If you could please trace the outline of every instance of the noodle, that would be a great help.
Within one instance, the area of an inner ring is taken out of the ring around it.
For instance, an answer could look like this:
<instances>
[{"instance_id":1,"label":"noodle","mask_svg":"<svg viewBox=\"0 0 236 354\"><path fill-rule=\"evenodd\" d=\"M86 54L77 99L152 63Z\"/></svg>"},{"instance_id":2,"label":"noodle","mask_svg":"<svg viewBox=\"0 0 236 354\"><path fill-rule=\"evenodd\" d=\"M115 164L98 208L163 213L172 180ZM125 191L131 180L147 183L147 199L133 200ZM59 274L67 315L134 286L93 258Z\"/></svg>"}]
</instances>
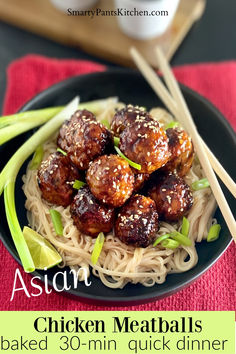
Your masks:
<instances>
[{"instance_id":1,"label":"noodle","mask_svg":"<svg viewBox=\"0 0 236 354\"><path fill-rule=\"evenodd\" d=\"M123 243L111 233L107 235L98 261L96 265L91 266L91 254L96 240L92 237L81 234L75 226L71 217L69 207L53 206L61 214L64 227L63 236L56 235L50 216L50 206L46 201L42 200L37 181L37 171L28 169L25 176L23 176L23 189L26 196L26 205L28 220L31 227L47 239L55 246L62 257L63 261L61 265L63 267L67 265L72 269L77 271L82 267L86 269L89 276L91 269L94 275L100 278L103 283L108 287L113 288L123 288L127 283L131 283L135 284L140 283L147 287L163 283L168 273L178 273L187 271L196 265L198 258L194 243L199 242L207 237L207 231L212 223L216 220L212 218L216 208L216 202L209 188L193 192L194 203L188 215L190 226L189 234L193 242L192 247L186 247L182 246L173 250L169 249L165 249L159 245L154 248L150 246L146 248L137 248ZM196 156L192 167L185 179L189 186L195 181L204 177L202 169ZM122 108L122 103L115 104L111 101L107 106L106 110L97 116L98 120L106 119L110 122L117 107ZM182 221L174 223L161 222L157 237L176 230L180 230ZM166 124L173 119L165 110L158 108L154 108L151 112L154 116L160 120L162 124ZM48 155L56 150L55 139L44 144L44 160ZM79 275L79 280L83 282L83 271Z\"/></svg>"}]
</instances>

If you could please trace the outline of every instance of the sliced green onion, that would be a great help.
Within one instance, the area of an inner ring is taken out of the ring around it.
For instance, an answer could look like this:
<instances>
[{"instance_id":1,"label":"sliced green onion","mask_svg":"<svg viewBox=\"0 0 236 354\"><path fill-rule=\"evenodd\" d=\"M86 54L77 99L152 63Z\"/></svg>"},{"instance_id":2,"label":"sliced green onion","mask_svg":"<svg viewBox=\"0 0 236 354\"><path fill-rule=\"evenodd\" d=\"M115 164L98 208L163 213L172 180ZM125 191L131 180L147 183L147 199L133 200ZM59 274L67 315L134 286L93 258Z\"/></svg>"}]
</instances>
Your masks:
<instances>
[{"instance_id":1,"label":"sliced green onion","mask_svg":"<svg viewBox=\"0 0 236 354\"><path fill-rule=\"evenodd\" d=\"M190 224L187 218L185 217L183 217L183 219L181 229L181 234L185 236L188 236Z\"/></svg>"},{"instance_id":2,"label":"sliced green onion","mask_svg":"<svg viewBox=\"0 0 236 354\"><path fill-rule=\"evenodd\" d=\"M170 234L166 234L164 235L163 235L156 239L154 243L153 242L153 247L154 247L163 241L169 238L170 236Z\"/></svg>"},{"instance_id":3,"label":"sliced green onion","mask_svg":"<svg viewBox=\"0 0 236 354\"><path fill-rule=\"evenodd\" d=\"M120 138L118 137L114 137L114 145L118 147L120 142Z\"/></svg>"},{"instance_id":4,"label":"sliced green onion","mask_svg":"<svg viewBox=\"0 0 236 354\"><path fill-rule=\"evenodd\" d=\"M86 183L79 180L75 180L74 185L73 183L73 188L78 190L86 184Z\"/></svg>"},{"instance_id":5,"label":"sliced green onion","mask_svg":"<svg viewBox=\"0 0 236 354\"><path fill-rule=\"evenodd\" d=\"M57 210L51 209L50 208L50 213L54 228L55 231L57 235L62 236L63 236L63 228L64 230L62 223L61 215Z\"/></svg>"},{"instance_id":6,"label":"sliced green onion","mask_svg":"<svg viewBox=\"0 0 236 354\"><path fill-rule=\"evenodd\" d=\"M57 151L64 155L65 156L67 156L67 153L63 150L59 148L57 148Z\"/></svg>"},{"instance_id":7,"label":"sliced green onion","mask_svg":"<svg viewBox=\"0 0 236 354\"><path fill-rule=\"evenodd\" d=\"M29 169L30 168L32 170L37 170L40 165L42 161L44 152L43 147L41 144L36 150L30 163Z\"/></svg>"},{"instance_id":8,"label":"sliced green onion","mask_svg":"<svg viewBox=\"0 0 236 354\"><path fill-rule=\"evenodd\" d=\"M207 238L207 242L212 242L218 239L219 237L220 232L221 228L221 225L219 224L216 224L212 225L209 231Z\"/></svg>"},{"instance_id":9,"label":"sliced green onion","mask_svg":"<svg viewBox=\"0 0 236 354\"><path fill-rule=\"evenodd\" d=\"M193 182L191 186L193 190L197 191L203 189L204 189L210 186L209 181L208 182L207 178L203 178L203 179Z\"/></svg>"},{"instance_id":10,"label":"sliced green onion","mask_svg":"<svg viewBox=\"0 0 236 354\"><path fill-rule=\"evenodd\" d=\"M170 233L170 237L174 240L176 241L181 245L187 246L191 246L192 243L190 239L184 235L182 234L177 231Z\"/></svg>"},{"instance_id":11,"label":"sliced green onion","mask_svg":"<svg viewBox=\"0 0 236 354\"><path fill-rule=\"evenodd\" d=\"M92 264L96 264L98 260L103 247L104 242L105 238L103 232L100 232L96 239L92 254L91 256L91 260Z\"/></svg>"},{"instance_id":12,"label":"sliced green onion","mask_svg":"<svg viewBox=\"0 0 236 354\"><path fill-rule=\"evenodd\" d=\"M134 162L128 159L121 151L116 145L115 148L115 149L120 157L124 158L129 164L131 166L138 170L141 170L141 165Z\"/></svg>"},{"instance_id":13,"label":"sliced green onion","mask_svg":"<svg viewBox=\"0 0 236 354\"><path fill-rule=\"evenodd\" d=\"M110 129L110 124L107 119L104 119L100 122L108 129Z\"/></svg>"},{"instance_id":14,"label":"sliced green onion","mask_svg":"<svg viewBox=\"0 0 236 354\"><path fill-rule=\"evenodd\" d=\"M179 247L180 244L176 241L172 239L169 238L167 239L163 241L162 241L161 245L165 248L172 249L177 249L175 248Z\"/></svg>"},{"instance_id":15,"label":"sliced green onion","mask_svg":"<svg viewBox=\"0 0 236 354\"><path fill-rule=\"evenodd\" d=\"M170 128L175 128L179 126L180 124L180 123L176 121L172 121L165 126L165 130L169 129Z\"/></svg>"}]
</instances>

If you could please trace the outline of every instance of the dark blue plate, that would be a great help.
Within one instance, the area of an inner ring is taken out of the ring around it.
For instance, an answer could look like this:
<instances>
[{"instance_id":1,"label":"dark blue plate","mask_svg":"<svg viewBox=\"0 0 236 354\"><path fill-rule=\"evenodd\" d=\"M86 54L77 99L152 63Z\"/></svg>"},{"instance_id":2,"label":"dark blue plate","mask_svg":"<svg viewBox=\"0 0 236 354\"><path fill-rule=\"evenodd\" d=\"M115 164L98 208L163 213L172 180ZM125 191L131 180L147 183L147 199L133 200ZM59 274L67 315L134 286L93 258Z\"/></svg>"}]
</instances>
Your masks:
<instances>
[{"instance_id":1,"label":"dark blue plate","mask_svg":"<svg viewBox=\"0 0 236 354\"><path fill-rule=\"evenodd\" d=\"M139 73L128 69L113 69L103 73L98 73L75 77L62 82L49 88L38 95L26 104L21 111L30 110L53 106L64 105L76 95L81 96L81 102L113 96L118 96L121 101L144 106L150 108L163 105ZM199 258L198 264L192 269L184 273L168 275L165 283L148 288L138 285L129 284L123 289L112 289L105 287L98 278L91 276L92 285L88 287L81 283L78 288L68 291L69 294L76 297L80 300L91 303L109 305L133 305L153 301L170 295L189 285L199 277L216 262L230 244L231 237L219 209L216 210L216 217L222 228L220 238L212 243L203 242L196 245ZM205 99L185 86L181 86L184 95L200 133L209 146L232 177L236 176L236 166L233 160L233 152L236 148L236 138L232 129L220 112ZM5 215L3 198L0 200L0 213L1 217L0 230L1 238L5 246L14 258L20 263L18 256L11 238ZM16 196L16 202L17 210L22 227L27 224L26 213L24 206L25 198L21 188L22 184L21 179L26 167L26 163L22 168L17 179ZM26 140L30 133L26 133L0 148L1 158L1 168L5 165L9 158L22 143ZM236 202L224 186L223 190L232 210L236 210ZM47 271L50 284L54 275L58 271L57 267ZM43 276L46 272L36 271L33 275ZM63 286L58 279L58 287ZM69 275L69 281L72 285L72 279Z\"/></svg>"}]
</instances>

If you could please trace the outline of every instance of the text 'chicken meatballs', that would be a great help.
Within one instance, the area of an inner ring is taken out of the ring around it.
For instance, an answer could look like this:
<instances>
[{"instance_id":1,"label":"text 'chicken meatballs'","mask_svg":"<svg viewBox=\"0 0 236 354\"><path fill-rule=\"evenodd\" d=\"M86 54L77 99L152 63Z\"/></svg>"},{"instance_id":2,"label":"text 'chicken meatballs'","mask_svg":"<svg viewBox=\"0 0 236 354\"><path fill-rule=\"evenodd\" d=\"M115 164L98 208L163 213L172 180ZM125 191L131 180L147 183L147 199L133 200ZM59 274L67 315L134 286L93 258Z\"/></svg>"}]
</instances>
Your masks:
<instances>
[{"instance_id":1,"label":"text 'chicken meatballs'","mask_svg":"<svg viewBox=\"0 0 236 354\"><path fill-rule=\"evenodd\" d=\"M126 127L131 125L131 124L137 120L141 121L144 120L148 121L152 121L153 119L149 113L145 111L144 107L134 106L130 104L131 105L129 105L122 109L117 111L112 120L111 125L111 129L113 132L115 136L119 136Z\"/></svg>"},{"instance_id":2,"label":"text 'chicken meatballs'","mask_svg":"<svg viewBox=\"0 0 236 354\"><path fill-rule=\"evenodd\" d=\"M59 152L53 152L47 159L42 162L37 174L38 184L41 191L43 199L44 199L50 203L67 207L71 202L73 198L75 191L72 186L74 181L80 178L79 172L76 167L72 166L67 156L65 156Z\"/></svg>"},{"instance_id":3,"label":"text 'chicken meatballs'","mask_svg":"<svg viewBox=\"0 0 236 354\"><path fill-rule=\"evenodd\" d=\"M95 116L90 112L86 110L77 110L71 118L71 119L65 122L62 126L60 130L57 142L59 147L63 150L67 152L69 157L74 165L75 165L81 170L85 170L89 167L89 162L93 160L104 153L107 147L112 144L112 135L105 126L98 122L96 120Z\"/></svg>"},{"instance_id":4,"label":"text 'chicken meatballs'","mask_svg":"<svg viewBox=\"0 0 236 354\"><path fill-rule=\"evenodd\" d=\"M138 172L151 174L151 173L160 168L166 164L170 156L168 148L168 139L166 134L164 130L160 127L158 122L154 121L136 121L123 130L120 136L120 142L119 147L126 157L135 162L141 165L141 170Z\"/></svg>"},{"instance_id":5,"label":"text 'chicken meatballs'","mask_svg":"<svg viewBox=\"0 0 236 354\"><path fill-rule=\"evenodd\" d=\"M83 186L85 187L80 188L73 201L70 207L70 212L73 220L78 230L85 234L90 236L95 237L101 232L108 233L113 228L114 218L114 208L109 207L99 203L90 191L88 186Z\"/></svg>"},{"instance_id":6,"label":"text 'chicken meatballs'","mask_svg":"<svg viewBox=\"0 0 236 354\"><path fill-rule=\"evenodd\" d=\"M165 174L161 174L157 175L155 181L148 191L148 195L155 201L157 209L160 219L167 221L177 221L182 218L191 207L193 203L193 198L192 193L189 187L185 182L184 179L175 174L169 173Z\"/></svg>"},{"instance_id":7,"label":"text 'chicken meatballs'","mask_svg":"<svg viewBox=\"0 0 236 354\"><path fill-rule=\"evenodd\" d=\"M136 247L146 247L152 243L155 239L159 227L158 218L158 214L156 208L155 202L151 198L136 194L122 207L115 223L115 236L119 238L123 242L126 244L135 246Z\"/></svg>"},{"instance_id":8,"label":"text 'chicken meatballs'","mask_svg":"<svg viewBox=\"0 0 236 354\"><path fill-rule=\"evenodd\" d=\"M127 161L120 157L116 155L104 155L92 162L90 165L86 176L87 182L91 191L96 198L106 204L114 207L118 207L124 204L126 200L130 197L133 191L134 181L134 176L129 165Z\"/></svg>"},{"instance_id":9,"label":"text 'chicken meatballs'","mask_svg":"<svg viewBox=\"0 0 236 354\"><path fill-rule=\"evenodd\" d=\"M179 176L182 177L186 175L191 168L194 157L194 150L191 138L188 136L187 132L180 128L170 128L165 131L169 140L168 147L169 145L169 150L171 154L170 158L166 165L164 166L163 170L172 172L176 171Z\"/></svg>"}]
</instances>

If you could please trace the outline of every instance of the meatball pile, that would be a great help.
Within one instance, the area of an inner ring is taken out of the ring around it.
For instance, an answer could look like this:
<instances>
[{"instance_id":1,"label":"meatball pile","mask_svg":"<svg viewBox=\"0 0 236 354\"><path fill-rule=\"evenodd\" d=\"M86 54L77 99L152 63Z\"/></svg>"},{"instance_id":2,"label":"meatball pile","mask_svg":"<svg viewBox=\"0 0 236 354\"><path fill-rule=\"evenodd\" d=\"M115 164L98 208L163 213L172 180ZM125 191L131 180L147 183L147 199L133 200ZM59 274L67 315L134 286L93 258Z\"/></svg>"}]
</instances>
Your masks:
<instances>
[{"instance_id":1,"label":"meatball pile","mask_svg":"<svg viewBox=\"0 0 236 354\"><path fill-rule=\"evenodd\" d=\"M57 143L60 150L51 154L40 166L37 176L42 198L51 204L69 207L70 213L76 227L84 234L95 237L101 232L108 233L114 228L114 233L123 243L137 247L146 247L154 242L161 219L170 222L179 220L192 207L193 199L189 186L185 182L183 178L192 166L194 152L191 140L185 131L179 128L163 130L159 123L142 107L129 105L115 113L111 123L111 131L95 119L94 114L86 110L77 110L72 117L63 124L59 132ZM119 148L126 158L110 153L114 147L113 136L119 137ZM76 180L84 181L86 185L77 190L73 187ZM129 159L136 164L131 167Z\"/></svg>"}]
</instances>

